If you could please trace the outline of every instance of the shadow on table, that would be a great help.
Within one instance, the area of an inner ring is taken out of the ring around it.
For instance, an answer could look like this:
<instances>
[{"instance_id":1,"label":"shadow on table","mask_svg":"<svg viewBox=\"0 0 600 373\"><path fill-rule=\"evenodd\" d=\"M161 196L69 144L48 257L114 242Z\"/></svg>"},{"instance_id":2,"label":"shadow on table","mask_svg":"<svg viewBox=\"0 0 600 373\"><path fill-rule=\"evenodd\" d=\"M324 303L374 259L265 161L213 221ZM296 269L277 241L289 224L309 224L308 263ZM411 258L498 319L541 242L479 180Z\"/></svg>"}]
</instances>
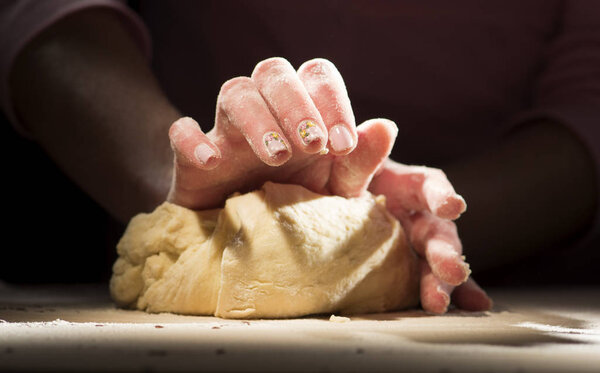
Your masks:
<instances>
[{"instance_id":1,"label":"shadow on table","mask_svg":"<svg viewBox=\"0 0 600 373\"><path fill-rule=\"evenodd\" d=\"M482 312L471 312L454 309L443 315L434 315L421 310L409 310L401 312L361 315L352 320L389 321L403 321L405 327L398 330L383 331L383 334L406 338L415 342L441 344L469 344L503 346L531 346L543 344L585 344L590 342L578 339L578 335L587 334L586 329L587 322L579 319L557 315L552 313L530 310L511 310L507 307L498 304L492 311Z\"/></svg>"}]
</instances>

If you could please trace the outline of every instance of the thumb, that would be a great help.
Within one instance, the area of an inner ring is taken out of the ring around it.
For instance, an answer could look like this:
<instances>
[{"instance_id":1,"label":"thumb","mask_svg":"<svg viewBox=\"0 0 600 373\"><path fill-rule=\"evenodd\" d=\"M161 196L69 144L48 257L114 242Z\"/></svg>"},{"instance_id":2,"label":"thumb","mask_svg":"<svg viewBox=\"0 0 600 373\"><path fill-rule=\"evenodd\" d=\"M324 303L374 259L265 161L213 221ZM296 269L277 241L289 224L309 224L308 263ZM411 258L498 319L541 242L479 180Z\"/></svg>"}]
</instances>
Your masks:
<instances>
[{"instance_id":1,"label":"thumb","mask_svg":"<svg viewBox=\"0 0 600 373\"><path fill-rule=\"evenodd\" d=\"M357 127L358 139L356 148L349 155L336 157L333 164L329 184L329 190L334 194L346 197L353 197L358 196L366 190L374 175L389 155L391 151L398 132L396 124L390 120L384 119L372 119L363 123Z\"/></svg>"},{"instance_id":2,"label":"thumb","mask_svg":"<svg viewBox=\"0 0 600 373\"><path fill-rule=\"evenodd\" d=\"M206 170L216 168L222 158L218 148L202 131L196 121L188 117L183 117L174 122L169 129L169 136L172 148L174 152L176 162L182 166L191 166Z\"/></svg>"}]
</instances>

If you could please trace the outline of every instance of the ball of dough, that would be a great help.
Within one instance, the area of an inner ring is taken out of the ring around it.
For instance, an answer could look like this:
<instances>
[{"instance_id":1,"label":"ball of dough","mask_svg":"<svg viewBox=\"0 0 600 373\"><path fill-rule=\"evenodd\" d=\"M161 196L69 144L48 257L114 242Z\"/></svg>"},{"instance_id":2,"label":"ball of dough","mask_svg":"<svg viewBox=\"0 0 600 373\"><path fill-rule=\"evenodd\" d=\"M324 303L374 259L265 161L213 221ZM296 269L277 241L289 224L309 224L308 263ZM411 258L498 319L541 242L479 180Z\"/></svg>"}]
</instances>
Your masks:
<instances>
[{"instance_id":1,"label":"ball of dough","mask_svg":"<svg viewBox=\"0 0 600 373\"><path fill-rule=\"evenodd\" d=\"M362 197L348 199L336 196L325 196L314 193L301 186L266 182L260 190L229 198L222 210L194 211L165 202L150 214L141 214L133 218L117 247L119 257L114 266L110 287L112 296L117 304L152 312L169 312L199 315L213 315L226 318L285 318L324 313L350 314L387 311L417 306L419 298L417 261L397 220L387 212L383 195L376 197L366 192Z\"/></svg>"}]
</instances>

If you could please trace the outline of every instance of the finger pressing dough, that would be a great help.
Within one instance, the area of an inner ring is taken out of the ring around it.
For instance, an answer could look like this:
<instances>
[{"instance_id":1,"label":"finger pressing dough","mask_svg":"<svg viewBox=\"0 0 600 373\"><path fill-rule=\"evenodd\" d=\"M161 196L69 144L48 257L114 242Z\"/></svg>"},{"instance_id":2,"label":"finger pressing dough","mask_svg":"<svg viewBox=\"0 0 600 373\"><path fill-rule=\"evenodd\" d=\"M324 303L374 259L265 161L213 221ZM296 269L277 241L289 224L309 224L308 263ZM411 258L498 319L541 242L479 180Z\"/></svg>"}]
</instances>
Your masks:
<instances>
[{"instance_id":1,"label":"finger pressing dough","mask_svg":"<svg viewBox=\"0 0 600 373\"><path fill-rule=\"evenodd\" d=\"M110 288L113 299L119 305L155 312L169 312L200 315L213 315L226 318L285 318L321 313L338 313L345 314L387 311L416 306L419 298L417 263L398 221L387 212L383 196L376 197L368 193L353 199L315 194L301 186L267 182L260 190L229 198L222 210L194 211L166 202L149 214L140 214L133 218L117 247L119 257L114 265Z\"/></svg>"}]
</instances>

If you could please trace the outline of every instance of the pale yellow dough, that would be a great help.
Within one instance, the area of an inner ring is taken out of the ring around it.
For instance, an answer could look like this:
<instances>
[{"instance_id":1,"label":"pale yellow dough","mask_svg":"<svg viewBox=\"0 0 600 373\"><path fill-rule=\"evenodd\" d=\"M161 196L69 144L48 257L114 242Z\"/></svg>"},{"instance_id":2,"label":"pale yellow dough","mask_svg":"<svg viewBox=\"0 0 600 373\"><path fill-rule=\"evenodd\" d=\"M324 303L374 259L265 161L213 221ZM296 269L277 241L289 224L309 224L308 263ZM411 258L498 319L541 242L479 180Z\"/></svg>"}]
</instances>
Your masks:
<instances>
[{"instance_id":1,"label":"pale yellow dough","mask_svg":"<svg viewBox=\"0 0 600 373\"><path fill-rule=\"evenodd\" d=\"M149 214L140 214L133 218L117 247L119 257L114 266L110 289L116 304L148 311L217 316L227 318L285 318L324 313L348 314L386 311L416 306L419 298L417 263L398 221L386 211L384 197L368 194L352 199L316 194L300 186L267 182L260 190L229 198L223 210L194 211L166 202Z\"/></svg>"}]
</instances>

